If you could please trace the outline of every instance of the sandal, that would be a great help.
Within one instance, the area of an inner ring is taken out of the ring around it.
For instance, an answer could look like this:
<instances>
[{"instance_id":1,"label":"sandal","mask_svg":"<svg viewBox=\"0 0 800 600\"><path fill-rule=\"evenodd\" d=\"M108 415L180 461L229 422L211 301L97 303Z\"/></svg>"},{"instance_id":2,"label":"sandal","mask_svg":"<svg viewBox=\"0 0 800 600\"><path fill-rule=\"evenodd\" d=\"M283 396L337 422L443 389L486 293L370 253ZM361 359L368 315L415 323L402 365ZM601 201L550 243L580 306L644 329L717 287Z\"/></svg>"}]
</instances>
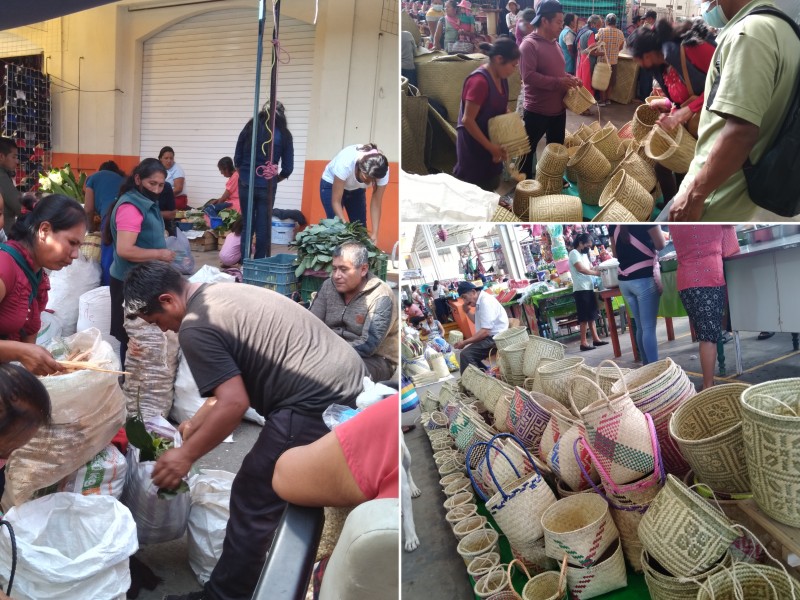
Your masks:
<instances>
[{"instance_id":1,"label":"sandal","mask_svg":"<svg viewBox=\"0 0 800 600\"><path fill-rule=\"evenodd\" d=\"M600 340L601 341L595 341L593 342L595 347L600 346L607 345L608 343L608 342Z\"/></svg>"},{"instance_id":2,"label":"sandal","mask_svg":"<svg viewBox=\"0 0 800 600\"><path fill-rule=\"evenodd\" d=\"M580 346L580 350L583 351L588 351L596 349L594 346L589 346L581 344Z\"/></svg>"}]
</instances>

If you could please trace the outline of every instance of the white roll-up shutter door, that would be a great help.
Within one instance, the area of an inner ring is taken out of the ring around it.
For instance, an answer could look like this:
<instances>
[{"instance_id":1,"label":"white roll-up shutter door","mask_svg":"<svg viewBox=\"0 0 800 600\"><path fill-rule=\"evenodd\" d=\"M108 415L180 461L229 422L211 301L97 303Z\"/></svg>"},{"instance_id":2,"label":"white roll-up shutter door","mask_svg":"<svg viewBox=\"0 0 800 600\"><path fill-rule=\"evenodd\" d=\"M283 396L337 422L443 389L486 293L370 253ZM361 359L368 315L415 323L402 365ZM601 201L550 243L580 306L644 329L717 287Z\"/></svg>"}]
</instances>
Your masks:
<instances>
[{"instance_id":1,"label":"white roll-up shutter door","mask_svg":"<svg viewBox=\"0 0 800 600\"><path fill-rule=\"evenodd\" d=\"M176 159L186 173L186 192L191 206L199 206L207 200L222 195L226 179L218 173L217 161L224 156L233 157L238 136L245 123L252 117L257 35L257 12L245 9L230 9L205 13L174 24L145 42L143 60L140 157L156 157L161 147L170 146L175 149ZM314 26L293 19L280 17L280 43L283 51L278 77L278 99L285 105L288 124L294 139L294 171L290 178L278 186L276 207L300 210L308 129L314 57ZM270 14L266 25L261 90L261 104L269 100L272 20Z\"/></svg>"}]
</instances>

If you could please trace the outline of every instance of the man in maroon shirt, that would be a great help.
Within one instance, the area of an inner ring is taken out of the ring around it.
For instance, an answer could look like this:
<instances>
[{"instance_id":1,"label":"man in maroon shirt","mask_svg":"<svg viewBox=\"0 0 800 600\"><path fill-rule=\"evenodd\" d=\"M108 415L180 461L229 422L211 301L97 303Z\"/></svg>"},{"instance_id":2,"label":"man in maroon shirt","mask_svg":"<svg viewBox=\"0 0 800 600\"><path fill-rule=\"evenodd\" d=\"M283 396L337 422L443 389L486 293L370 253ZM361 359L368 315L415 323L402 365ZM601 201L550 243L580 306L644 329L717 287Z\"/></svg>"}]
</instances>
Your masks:
<instances>
[{"instance_id":1,"label":"man in maroon shirt","mask_svg":"<svg viewBox=\"0 0 800 600\"><path fill-rule=\"evenodd\" d=\"M567 90L581 85L580 80L565 71L565 60L557 39L563 28L563 7L557 0L544 0L539 6L532 22L535 31L524 38L520 47L521 56L519 66L524 89L524 119L526 131L533 151L526 159L521 168L529 179L535 175L535 148L545 134L547 143L563 143L565 136L566 115L563 99Z\"/></svg>"}]
</instances>

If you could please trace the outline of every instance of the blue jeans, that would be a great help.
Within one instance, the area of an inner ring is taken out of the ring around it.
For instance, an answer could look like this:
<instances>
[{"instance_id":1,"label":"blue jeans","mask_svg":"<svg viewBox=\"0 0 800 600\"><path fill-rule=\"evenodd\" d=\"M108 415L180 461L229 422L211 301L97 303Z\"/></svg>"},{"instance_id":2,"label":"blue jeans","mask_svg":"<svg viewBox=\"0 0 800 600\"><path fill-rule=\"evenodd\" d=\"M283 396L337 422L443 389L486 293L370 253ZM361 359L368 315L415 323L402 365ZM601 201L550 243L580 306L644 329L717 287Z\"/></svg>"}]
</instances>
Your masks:
<instances>
[{"instance_id":1,"label":"blue jeans","mask_svg":"<svg viewBox=\"0 0 800 600\"><path fill-rule=\"evenodd\" d=\"M360 188L355 190L343 190L342 205L347 214L349 221L353 222L357 221L362 223L365 227L367 226L366 209L366 196L365 189ZM328 219L335 217L332 204L332 184L327 182L323 179L320 183L320 197Z\"/></svg>"},{"instance_id":2,"label":"blue jeans","mask_svg":"<svg viewBox=\"0 0 800 600\"><path fill-rule=\"evenodd\" d=\"M655 281L652 277L623 281L619 281L619 287L632 316L636 323L636 342L644 365L658 361L658 352L656 330L657 315L660 299L660 295L656 286Z\"/></svg>"},{"instance_id":3,"label":"blue jeans","mask_svg":"<svg viewBox=\"0 0 800 600\"><path fill-rule=\"evenodd\" d=\"M275 195L278 183L273 180L270 193L269 187L254 187L254 203L252 215L252 231L256 236L255 254L248 258L266 258L267 244L268 227L271 227L271 223L267 223L267 204L269 200L274 207ZM240 181L239 188L240 205L242 210L244 228L241 240L242 257L246 257L245 250L251 240L246 240L247 210L249 199L249 186Z\"/></svg>"}]
</instances>

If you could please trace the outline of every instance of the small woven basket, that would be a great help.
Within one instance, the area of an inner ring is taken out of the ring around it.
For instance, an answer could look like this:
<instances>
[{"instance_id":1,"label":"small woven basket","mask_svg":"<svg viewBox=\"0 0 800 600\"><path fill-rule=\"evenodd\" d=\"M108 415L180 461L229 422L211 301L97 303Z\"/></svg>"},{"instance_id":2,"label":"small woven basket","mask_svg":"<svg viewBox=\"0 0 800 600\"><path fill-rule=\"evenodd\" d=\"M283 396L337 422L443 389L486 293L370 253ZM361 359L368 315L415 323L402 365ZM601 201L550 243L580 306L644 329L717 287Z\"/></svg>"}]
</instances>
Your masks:
<instances>
[{"instance_id":1,"label":"small woven basket","mask_svg":"<svg viewBox=\"0 0 800 600\"><path fill-rule=\"evenodd\" d=\"M100 233L95 232L91 233L86 233L84 240L80 247L80 254L89 260L97 262L101 261L101 237Z\"/></svg>"},{"instance_id":2,"label":"small woven basket","mask_svg":"<svg viewBox=\"0 0 800 600\"><path fill-rule=\"evenodd\" d=\"M498 206L490 220L492 222L521 222L520 218L513 212L506 209L500 206Z\"/></svg>"},{"instance_id":3,"label":"small woven basket","mask_svg":"<svg viewBox=\"0 0 800 600\"><path fill-rule=\"evenodd\" d=\"M599 180L594 181L579 175L578 178L578 186L579 196L582 202L583 203L590 206L597 206L599 203L603 192L607 185L608 179L604 177Z\"/></svg>"},{"instance_id":4,"label":"small woven basket","mask_svg":"<svg viewBox=\"0 0 800 600\"><path fill-rule=\"evenodd\" d=\"M458 330L454 330L449 332L448 337L448 343L452 345L464 340L464 337L462 332Z\"/></svg>"},{"instance_id":5,"label":"small woven basket","mask_svg":"<svg viewBox=\"0 0 800 600\"><path fill-rule=\"evenodd\" d=\"M460 473L453 473L443 477L439 480L439 484L443 489L455 481L461 480L465 476Z\"/></svg>"},{"instance_id":6,"label":"small woven basket","mask_svg":"<svg viewBox=\"0 0 800 600\"><path fill-rule=\"evenodd\" d=\"M610 83L612 72L611 65L605 62L599 62L595 63L595 67L592 73L591 84L593 89L599 91L604 91L608 89Z\"/></svg>"},{"instance_id":7,"label":"small woven basket","mask_svg":"<svg viewBox=\"0 0 800 600\"><path fill-rule=\"evenodd\" d=\"M606 127L595 133L588 140L592 144L610 161L616 158L620 141L615 129Z\"/></svg>"},{"instance_id":8,"label":"small woven basket","mask_svg":"<svg viewBox=\"0 0 800 600\"><path fill-rule=\"evenodd\" d=\"M495 335L493 339L498 350L503 350L509 346L527 341L528 337L527 328L523 326L517 327L510 327L504 331Z\"/></svg>"},{"instance_id":9,"label":"small woven basket","mask_svg":"<svg viewBox=\"0 0 800 600\"><path fill-rule=\"evenodd\" d=\"M648 221L654 207L653 199L649 192L624 171L618 171L607 184L599 199L599 205L602 207L614 200L620 203L633 214L638 221Z\"/></svg>"},{"instance_id":10,"label":"small woven basket","mask_svg":"<svg viewBox=\"0 0 800 600\"><path fill-rule=\"evenodd\" d=\"M800 584L783 570L758 564L736 563L731 568L718 571L709 577L700 588L696 598L700 600L735 600L739 598L751 599L794 600L800 597Z\"/></svg>"},{"instance_id":11,"label":"small woven basket","mask_svg":"<svg viewBox=\"0 0 800 600\"><path fill-rule=\"evenodd\" d=\"M472 503L467 503L455 507L449 510L445 515L445 519L452 527L461 521L477 514L477 506Z\"/></svg>"},{"instance_id":12,"label":"small woven basket","mask_svg":"<svg viewBox=\"0 0 800 600\"><path fill-rule=\"evenodd\" d=\"M762 383L751 387L743 392L741 399L743 425L742 430L748 471L754 498L760 509L775 520L793 527L800 527L800 415L800 378L790 378Z\"/></svg>"},{"instance_id":13,"label":"small woven basket","mask_svg":"<svg viewBox=\"0 0 800 600\"><path fill-rule=\"evenodd\" d=\"M501 351L506 361L511 374L512 379L516 380L520 379L524 381L524 375L523 368L525 351L526 351L528 343L527 338L525 341L513 344Z\"/></svg>"},{"instance_id":14,"label":"small woven basket","mask_svg":"<svg viewBox=\"0 0 800 600\"><path fill-rule=\"evenodd\" d=\"M643 144L647 156L672 171L679 174L687 173L695 153L696 141L683 126L679 126L672 132L667 132L660 127L654 127L644 140Z\"/></svg>"},{"instance_id":15,"label":"small woven basket","mask_svg":"<svg viewBox=\"0 0 800 600\"><path fill-rule=\"evenodd\" d=\"M496 116L489 119L488 128L490 140L494 143L503 146L511 157L521 156L531 152L530 141L525 129L524 122L515 111Z\"/></svg>"},{"instance_id":16,"label":"small woven basket","mask_svg":"<svg viewBox=\"0 0 800 600\"><path fill-rule=\"evenodd\" d=\"M457 550L467 566L476 557L492 552L497 552L499 535L494 529L481 529L468 535L458 543Z\"/></svg>"},{"instance_id":17,"label":"small woven basket","mask_svg":"<svg viewBox=\"0 0 800 600\"><path fill-rule=\"evenodd\" d=\"M565 140L563 145L568 148L577 147L581 145L584 140L577 135L566 132L565 135Z\"/></svg>"},{"instance_id":18,"label":"small woven basket","mask_svg":"<svg viewBox=\"0 0 800 600\"><path fill-rule=\"evenodd\" d=\"M444 428L448 427L449 423L447 417L443 412L435 411L431 413L428 421L425 425L427 429L435 429Z\"/></svg>"},{"instance_id":19,"label":"small woven basket","mask_svg":"<svg viewBox=\"0 0 800 600\"><path fill-rule=\"evenodd\" d=\"M581 124L581 125L576 131L574 135L581 141L581 144L589 139L594 132L592 128L585 124Z\"/></svg>"},{"instance_id":20,"label":"small woven basket","mask_svg":"<svg viewBox=\"0 0 800 600\"><path fill-rule=\"evenodd\" d=\"M628 148L625 155L617 168L617 171L623 171L629 176L635 180L646 190L653 190L657 183L655 172L652 166L641 158L638 154L638 146L635 148Z\"/></svg>"},{"instance_id":21,"label":"small woven basket","mask_svg":"<svg viewBox=\"0 0 800 600\"><path fill-rule=\"evenodd\" d=\"M528 214L530 221L535 222L548 222L571 223L582 221L583 212L581 200L577 197L561 194L555 194L531 199Z\"/></svg>"},{"instance_id":22,"label":"small woven basket","mask_svg":"<svg viewBox=\"0 0 800 600\"><path fill-rule=\"evenodd\" d=\"M615 541L600 560L592 566L583 568L584 567L567 566L567 581L571 594L571 598L575 600L582 600L595 597L627 586L627 577L624 558L619 541Z\"/></svg>"},{"instance_id":23,"label":"small woven basket","mask_svg":"<svg viewBox=\"0 0 800 600\"><path fill-rule=\"evenodd\" d=\"M732 560L731 553L727 551L722 561L707 572L699 575L691 580L677 578L668 573L657 561L648 555L646 551L642 549L641 562L644 573L644 578L652 600L696 600L701 584L710 576L725 569L731 568Z\"/></svg>"},{"instance_id":24,"label":"small woven basket","mask_svg":"<svg viewBox=\"0 0 800 600\"><path fill-rule=\"evenodd\" d=\"M667 477L666 484L653 501L641 520L638 530L640 540L649 554L675 576L691 577L707 571L720 561L730 545L739 535L725 515L714 508L670 473Z\"/></svg>"},{"instance_id":25,"label":"small woven basket","mask_svg":"<svg viewBox=\"0 0 800 600\"><path fill-rule=\"evenodd\" d=\"M537 169L543 173L551 176L561 178L569 160L569 155L566 147L561 144L552 143L546 145L541 157L537 160Z\"/></svg>"},{"instance_id":26,"label":"small woven basket","mask_svg":"<svg viewBox=\"0 0 800 600\"><path fill-rule=\"evenodd\" d=\"M626 208L620 203L620 202L613 200L605 205L600 211L592 220L593 222L604 223L613 223L638 222L638 219Z\"/></svg>"},{"instance_id":27,"label":"small woven basket","mask_svg":"<svg viewBox=\"0 0 800 600\"><path fill-rule=\"evenodd\" d=\"M610 514L608 505L598 494L576 494L570 497L559 500L548 508L542 515L546 554L559 561L566 554L568 563L575 566L588 567L594 565L608 548L618 539L619 534Z\"/></svg>"},{"instance_id":28,"label":"small woven basket","mask_svg":"<svg viewBox=\"0 0 800 600\"><path fill-rule=\"evenodd\" d=\"M518 183L514 192L513 201L513 209L515 214L522 220L527 220L529 207L531 198L539 197L545 195L544 187L538 180L524 180Z\"/></svg>"},{"instance_id":29,"label":"small woven basket","mask_svg":"<svg viewBox=\"0 0 800 600\"><path fill-rule=\"evenodd\" d=\"M575 357L569 357L538 367L537 372L539 379L539 383L544 394L548 395L566 406L568 405L568 399L567 384L572 377L577 373L580 366L585 362L583 358Z\"/></svg>"},{"instance_id":30,"label":"small woven basket","mask_svg":"<svg viewBox=\"0 0 800 600\"><path fill-rule=\"evenodd\" d=\"M464 492L471 490L471 482L465 478L460 480L456 480L443 489L445 495L449 497Z\"/></svg>"},{"instance_id":31,"label":"small woven basket","mask_svg":"<svg viewBox=\"0 0 800 600\"><path fill-rule=\"evenodd\" d=\"M642 142L652 129L659 117L661 113L646 104L643 104L637 107L632 120L632 132L633 136L637 141Z\"/></svg>"},{"instance_id":32,"label":"small woven basket","mask_svg":"<svg viewBox=\"0 0 800 600\"><path fill-rule=\"evenodd\" d=\"M588 90L582 86L570 89L564 96L564 104L569 110L578 115L582 114L592 106L596 104L596 100Z\"/></svg>"},{"instance_id":33,"label":"small woven basket","mask_svg":"<svg viewBox=\"0 0 800 600\"><path fill-rule=\"evenodd\" d=\"M567 596L567 591L565 583L557 572L549 571L535 576L527 582L522 591L522 600L566 600Z\"/></svg>"},{"instance_id":34,"label":"small woven basket","mask_svg":"<svg viewBox=\"0 0 800 600\"><path fill-rule=\"evenodd\" d=\"M499 564L490 569L480 580L475 583L474 590L477 597L484 599L489 598L493 598L497 595L512 590L511 582L508 574L506 570L507 565L503 564Z\"/></svg>"},{"instance_id":35,"label":"small woven basket","mask_svg":"<svg viewBox=\"0 0 800 600\"><path fill-rule=\"evenodd\" d=\"M523 371L526 377L535 377L540 361L544 358L559 360L563 358L566 350L566 346L559 342L535 335L530 335L525 353L523 365Z\"/></svg>"},{"instance_id":36,"label":"small woven basket","mask_svg":"<svg viewBox=\"0 0 800 600\"><path fill-rule=\"evenodd\" d=\"M544 173L537 164L536 173L536 180L541 184L544 195L559 193L563 190L563 176L554 176Z\"/></svg>"},{"instance_id":37,"label":"small woven basket","mask_svg":"<svg viewBox=\"0 0 800 600\"><path fill-rule=\"evenodd\" d=\"M574 172L579 178L584 177L590 180L597 181L606 177L611 172L611 166L607 158L590 142L582 145L572 158L569 159L567 166L572 168Z\"/></svg>"},{"instance_id":38,"label":"small woven basket","mask_svg":"<svg viewBox=\"0 0 800 600\"><path fill-rule=\"evenodd\" d=\"M471 533L485 527L487 523L487 518L476 514L461 520L454 524L452 528L453 532L457 539L462 539Z\"/></svg>"},{"instance_id":39,"label":"small woven basket","mask_svg":"<svg viewBox=\"0 0 800 600\"><path fill-rule=\"evenodd\" d=\"M750 386L741 382L711 387L699 393L685 402L673 413L669 427L670 435L677 443L683 455L691 466L698 480L717 492L722 492L731 494L749 492L750 487L742 433L741 394Z\"/></svg>"},{"instance_id":40,"label":"small woven basket","mask_svg":"<svg viewBox=\"0 0 800 600\"><path fill-rule=\"evenodd\" d=\"M495 552L490 552L485 554L478 556L471 561L467 567L467 572L476 582L489 572L494 567L500 564L500 555Z\"/></svg>"},{"instance_id":41,"label":"small woven basket","mask_svg":"<svg viewBox=\"0 0 800 600\"><path fill-rule=\"evenodd\" d=\"M599 121L592 121L588 126L589 129L594 133L601 130L603 128L602 127Z\"/></svg>"},{"instance_id":42,"label":"small woven basket","mask_svg":"<svg viewBox=\"0 0 800 600\"><path fill-rule=\"evenodd\" d=\"M474 495L470 492L462 492L455 495L448 497L443 504L446 511L448 511L455 507L460 506L474 502Z\"/></svg>"}]
</instances>

